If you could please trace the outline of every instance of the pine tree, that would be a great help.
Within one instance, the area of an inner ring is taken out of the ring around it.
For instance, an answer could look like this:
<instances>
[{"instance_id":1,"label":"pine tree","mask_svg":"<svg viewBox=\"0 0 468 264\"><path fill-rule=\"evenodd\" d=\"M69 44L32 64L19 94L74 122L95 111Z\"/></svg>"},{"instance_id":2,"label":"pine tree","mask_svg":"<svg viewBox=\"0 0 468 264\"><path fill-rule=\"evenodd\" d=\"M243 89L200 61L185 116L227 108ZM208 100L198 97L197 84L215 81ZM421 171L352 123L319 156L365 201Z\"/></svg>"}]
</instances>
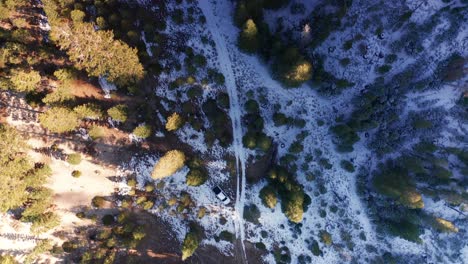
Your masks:
<instances>
[{"instance_id":1,"label":"pine tree","mask_svg":"<svg viewBox=\"0 0 468 264\"><path fill-rule=\"evenodd\" d=\"M166 152L166 154L162 157L160 159L156 164L152 173L152 178L155 179L159 179L164 178L170 176L176 172L184 166L185 162L185 155L182 151L176 150L173 150Z\"/></svg>"},{"instance_id":2,"label":"pine tree","mask_svg":"<svg viewBox=\"0 0 468 264\"><path fill-rule=\"evenodd\" d=\"M110 31L103 30L95 31L92 24L79 22L72 25L64 22L57 22L52 25L51 38L59 45L62 50L66 50L70 60L74 63L76 68L86 70L89 75L97 77L101 76L105 76L109 81L121 86L129 85L142 79L144 75L144 70L138 58L136 49L130 47L120 40L114 40L114 34Z\"/></svg>"},{"instance_id":3,"label":"pine tree","mask_svg":"<svg viewBox=\"0 0 468 264\"><path fill-rule=\"evenodd\" d=\"M173 113L172 115L168 117L167 122L165 126L167 131L174 131L180 128L183 124L183 118L177 113Z\"/></svg>"},{"instance_id":4,"label":"pine tree","mask_svg":"<svg viewBox=\"0 0 468 264\"><path fill-rule=\"evenodd\" d=\"M103 117L103 113L100 107L96 104L89 103L87 104L79 105L73 109L76 114L77 114L79 118L95 119L99 119Z\"/></svg>"},{"instance_id":5,"label":"pine tree","mask_svg":"<svg viewBox=\"0 0 468 264\"><path fill-rule=\"evenodd\" d=\"M241 32L239 36L238 42L239 48L245 52L250 53L254 53L258 50L259 46L258 31L257 27L255 23L252 19L248 19L245 23Z\"/></svg>"},{"instance_id":6,"label":"pine tree","mask_svg":"<svg viewBox=\"0 0 468 264\"><path fill-rule=\"evenodd\" d=\"M41 79L39 72L33 70L29 71L19 70L17 70L12 72L12 74L11 81L14 86L14 90L21 92L29 92L34 91L38 84L40 83Z\"/></svg>"},{"instance_id":7,"label":"pine tree","mask_svg":"<svg viewBox=\"0 0 468 264\"><path fill-rule=\"evenodd\" d=\"M124 122L127 120L128 116L128 109L125 105L121 104L120 104L108 109L107 114L114 120L118 122Z\"/></svg>"},{"instance_id":8,"label":"pine tree","mask_svg":"<svg viewBox=\"0 0 468 264\"><path fill-rule=\"evenodd\" d=\"M74 112L66 108L62 107L52 107L48 111L44 113L39 116L39 120L42 126L43 126L52 132L57 133L61 133L73 131L75 129L80 125L80 121L78 115Z\"/></svg>"},{"instance_id":9,"label":"pine tree","mask_svg":"<svg viewBox=\"0 0 468 264\"><path fill-rule=\"evenodd\" d=\"M194 232L191 232L187 233L182 245L182 259L183 261L192 256L195 251L198 247L199 245L199 241L197 236Z\"/></svg>"}]
</instances>

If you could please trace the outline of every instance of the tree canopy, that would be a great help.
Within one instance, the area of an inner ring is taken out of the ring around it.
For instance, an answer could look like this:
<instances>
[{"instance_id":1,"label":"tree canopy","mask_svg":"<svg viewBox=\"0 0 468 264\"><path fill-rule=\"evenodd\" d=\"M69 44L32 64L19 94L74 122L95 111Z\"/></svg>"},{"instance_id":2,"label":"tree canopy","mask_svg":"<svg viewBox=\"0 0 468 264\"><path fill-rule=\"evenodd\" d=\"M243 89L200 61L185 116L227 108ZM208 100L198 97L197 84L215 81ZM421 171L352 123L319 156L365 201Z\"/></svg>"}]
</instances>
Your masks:
<instances>
[{"instance_id":1,"label":"tree canopy","mask_svg":"<svg viewBox=\"0 0 468 264\"><path fill-rule=\"evenodd\" d=\"M156 164L152 173L152 177L155 179L159 179L167 177L173 174L183 167L185 163L185 155L182 151L176 150L173 150L169 151L162 157L160 159Z\"/></svg>"},{"instance_id":2,"label":"tree canopy","mask_svg":"<svg viewBox=\"0 0 468 264\"><path fill-rule=\"evenodd\" d=\"M119 40L115 40L113 32L105 30L95 30L91 23L76 22L72 25L64 22L60 23L55 23L51 32L51 37L59 46L61 50L66 50L70 59L75 65L75 67L81 70L86 70L89 75L97 77L101 76L105 76L109 81L121 86L125 86L138 81L144 76L144 69L139 60L136 49L130 47L125 43Z\"/></svg>"},{"instance_id":3,"label":"tree canopy","mask_svg":"<svg viewBox=\"0 0 468 264\"><path fill-rule=\"evenodd\" d=\"M62 107L52 107L48 111L44 113L39 116L39 120L42 126L43 126L52 132L57 133L61 133L73 131L75 129L80 125L80 121L78 115L74 112L66 108Z\"/></svg>"},{"instance_id":4,"label":"tree canopy","mask_svg":"<svg viewBox=\"0 0 468 264\"><path fill-rule=\"evenodd\" d=\"M29 71L20 70L16 70L12 72L11 81L14 86L14 89L20 92L29 92L34 91L37 86L40 82L41 80L41 76L38 72L33 70Z\"/></svg>"}]
</instances>

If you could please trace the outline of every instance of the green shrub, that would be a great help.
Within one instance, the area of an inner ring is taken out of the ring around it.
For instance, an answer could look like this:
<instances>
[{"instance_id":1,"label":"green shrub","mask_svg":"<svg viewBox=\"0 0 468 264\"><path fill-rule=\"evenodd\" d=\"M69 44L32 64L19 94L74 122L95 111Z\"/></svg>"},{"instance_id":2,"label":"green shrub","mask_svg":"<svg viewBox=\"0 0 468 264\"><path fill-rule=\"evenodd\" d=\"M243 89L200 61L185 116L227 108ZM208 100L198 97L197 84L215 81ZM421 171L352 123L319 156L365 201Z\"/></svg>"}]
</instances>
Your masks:
<instances>
[{"instance_id":1,"label":"green shrub","mask_svg":"<svg viewBox=\"0 0 468 264\"><path fill-rule=\"evenodd\" d=\"M188 173L186 177L186 181L187 185L192 186L199 186L206 182L207 178L207 174L198 169L191 169L189 173Z\"/></svg>"},{"instance_id":2,"label":"green shrub","mask_svg":"<svg viewBox=\"0 0 468 264\"><path fill-rule=\"evenodd\" d=\"M132 178L127 180L127 185L130 187L136 187L137 181L134 179Z\"/></svg>"},{"instance_id":3,"label":"green shrub","mask_svg":"<svg viewBox=\"0 0 468 264\"><path fill-rule=\"evenodd\" d=\"M82 219L84 219L86 216L84 212L79 212L77 213L76 214L77 218Z\"/></svg>"},{"instance_id":4,"label":"green shrub","mask_svg":"<svg viewBox=\"0 0 468 264\"><path fill-rule=\"evenodd\" d=\"M124 122L127 120L128 116L128 110L127 106L123 105L124 104L120 104L108 109L108 111L107 112L109 116L110 117L114 120L118 122Z\"/></svg>"},{"instance_id":5,"label":"green shrub","mask_svg":"<svg viewBox=\"0 0 468 264\"><path fill-rule=\"evenodd\" d=\"M145 186L145 191L149 193L153 192L155 188L154 184L152 183L147 183Z\"/></svg>"},{"instance_id":6,"label":"green shrub","mask_svg":"<svg viewBox=\"0 0 468 264\"><path fill-rule=\"evenodd\" d=\"M315 256L319 256L323 254L323 253L320 249L319 245L317 241L313 240L313 242L311 244L310 249L313 255Z\"/></svg>"},{"instance_id":7,"label":"green shrub","mask_svg":"<svg viewBox=\"0 0 468 264\"><path fill-rule=\"evenodd\" d=\"M251 113L255 113L259 112L259 106L257 102L258 101L252 100L254 99L249 99L245 104L245 108L247 112Z\"/></svg>"},{"instance_id":8,"label":"green shrub","mask_svg":"<svg viewBox=\"0 0 468 264\"><path fill-rule=\"evenodd\" d=\"M134 135L139 138L145 139L151 136L152 131L150 126L148 125L140 125L134 129L133 132Z\"/></svg>"},{"instance_id":9,"label":"green shrub","mask_svg":"<svg viewBox=\"0 0 468 264\"><path fill-rule=\"evenodd\" d=\"M327 158L323 158L319 159L319 162L318 162L320 166L326 169L331 169L332 167L332 165Z\"/></svg>"},{"instance_id":10,"label":"green shrub","mask_svg":"<svg viewBox=\"0 0 468 264\"><path fill-rule=\"evenodd\" d=\"M174 112L171 116L168 117L167 122L165 126L167 131L174 131L178 129L183 125L184 121L182 117L177 113Z\"/></svg>"},{"instance_id":11,"label":"green shrub","mask_svg":"<svg viewBox=\"0 0 468 264\"><path fill-rule=\"evenodd\" d=\"M421 118L417 118L413 121L412 126L416 129L427 129L432 127L432 122Z\"/></svg>"},{"instance_id":12,"label":"green shrub","mask_svg":"<svg viewBox=\"0 0 468 264\"><path fill-rule=\"evenodd\" d=\"M304 194L302 190L293 190L295 191L290 191L283 200L282 203L282 208L284 213L289 220L294 223L298 223L302 221L303 217L304 209Z\"/></svg>"},{"instance_id":13,"label":"green shrub","mask_svg":"<svg viewBox=\"0 0 468 264\"><path fill-rule=\"evenodd\" d=\"M392 198L396 200L403 205L409 208L415 209L424 207L424 205L421 194L417 190L411 180L406 171L400 168L389 168L383 170L379 173L374 176L373 180L373 184L376 189L379 193L387 196Z\"/></svg>"},{"instance_id":14,"label":"green shrub","mask_svg":"<svg viewBox=\"0 0 468 264\"><path fill-rule=\"evenodd\" d=\"M91 139L96 140L105 136L104 128L100 126L96 125L92 125L88 132L88 133L91 138Z\"/></svg>"},{"instance_id":15,"label":"green shrub","mask_svg":"<svg viewBox=\"0 0 468 264\"><path fill-rule=\"evenodd\" d=\"M92 205L95 207L99 208L103 208L105 205L107 201L106 201L104 197L100 196L95 196L92 200Z\"/></svg>"},{"instance_id":16,"label":"green shrub","mask_svg":"<svg viewBox=\"0 0 468 264\"><path fill-rule=\"evenodd\" d=\"M92 104L88 103L88 104L79 105L73 109L76 114L77 114L79 118L84 119L82 118L94 119L98 119L102 118L103 114L101 108L96 104Z\"/></svg>"},{"instance_id":17,"label":"green shrub","mask_svg":"<svg viewBox=\"0 0 468 264\"><path fill-rule=\"evenodd\" d=\"M342 168L348 172L353 173L355 170L354 165L349 161L345 160L341 160L340 164Z\"/></svg>"},{"instance_id":18,"label":"green shrub","mask_svg":"<svg viewBox=\"0 0 468 264\"><path fill-rule=\"evenodd\" d=\"M302 152L303 150L303 146L301 142L300 141L296 141L292 143L289 149L289 152L296 154Z\"/></svg>"},{"instance_id":19,"label":"green shrub","mask_svg":"<svg viewBox=\"0 0 468 264\"><path fill-rule=\"evenodd\" d=\"M262 188L259 194L259 196L261 199L264 205L272 209L275 208L276 205L278 201L277 198L276 192L274 188L270 186L264 186L266 187Z\"/></svg>"},{"instance_id":20,"label":"green shrub","mask_svg":"<svg viewBox=\"0 0 468 264\"><path fill-rule=\"evenodd\" d=\"M81 163L82 159L80 154L78 153L72 153L67 156L67 162L72 165L77 165Z\"/></svg>"},{"instance_id":21,"label":"green shrub","mask_svg":"<svg viewBox=\"0 0 468 264\"><path fill-rule=\"evenodd\" d=\"M192 256L196 249L198 248L199 244L199 240L195 232L191 231L186 234L186 235L182 245L182 259L183 261Z\"/></svg>"},{"instance_id":22,"label":"green shrub","mask_svg":"<svg viewBox=\"0 0 468 264\"><path fill-rule=\"evenodd\" d=\"M272 143L272 139L264 134L261 134L258 140L258 146L262 151L266 152L270 150Z\"/></svg>"},{"instance_id":23,"label":"green shrub","mask_svg":"<svg viewBox=\"0 0 468 264\"><path fill-rule=\"evenodd\" d=\"M225 241L232 242L235 240L235 235L232 233L224 230L220 232L219 237L220 239Z\"/></svg>"},{"instance_id":24,"label":"green shrub","mask_svg":"<svg viewBox=\"0 0 468 264\"><path fill-rule=\"evenodd\" d=\"M257 146L255 134L249 132L245 134L243 138L243 143L244 147L251 149L257 148L255 147Z\"/></svg>"},{"instance_id":25,"label":"green shrub","mask_svg":"<svg viewBox=\"0 0 468 264\"><path fill-rule=\"evenodd\" d=\"M409 241L415 242L418 243L422 243L422 240L418 237L421 235L421 231L419 227L417 225L410 222L406 220L403 220L398 222L394 221L388 221L388 229L391 235L398 236Z\"/></svg>"},{"instance_id":26,"label":"green shrub","mask_svg":"<svg viewBox=\"0 0 468 264\"><path fill-rule=\"evenodd\" d=\"M276 113L273 115L273 119L275 126L282 126L288 124L288 120L286 116L282 113Z\"/></svg>"},{"instance_id":27,"label":"green shrub","mask_svg":"<svg viewBox=\"0 0 468 264\"><path fill-rule=\"evenodd\" d=\"M330 129L332 133L333 133L337 140L336 144L337 144L339 152L340 151L345 152L349 152L353 151L353 145L360 139L355 130L346 124L340 124L335 126L334 126Z\"/></svg>"},{"instance_id":28,"label":"green shrub","mask_svg":"<svg viewBox=\"0 0 468 264\"><path fill-rule=\"evenodd\" d=\"M320 235L321 240L325 245L330 246L333 242L331 235L331 234L324 230L321 230L319 235Z\"/></svg>"},{"instance_id":29,"label":"green shrub","mask_svg":"<svg viewBox=\"0 0 468 264\"><path fill-rule=\"evenodd\" d=\"M299 87L303 83L311 79L312 75L312 64L305 58L301 55L299 50L295 47L289 47L279 52L280 54L273 63L273 71L276 77L287 86L292 87Z\"/></svg>"},{"instance_id":30,"label":"green shrub","mask_svg":"<svg viewBox=\"0 0 468 264\"><path fill-rule=\"evenodd\" d=\"M154 204L154 202L152 201L147 201L143 203L142 208L145 210L149 210L153 208Z\"/></svg>"},{"instance_id":31,"label":"green shrub","mask_svg":"<svg viewBox=\"0 0 468 264\"><path fill-rule=\"evenodd\" d=\"M78 178L82 175L82 172L78 170L74 170L73 172L72 170L72 175L73 177Z\"/></svg>"},{"instance_id":32,"label":"green shrub","mask_svg":"<svg viewBox=\"0 0 468 264\"><path fill-rule=\"evenodd\" d=\"M112 225L115 221L115 219L113 215L111 215L107 214L102 217L102 223L106 226Z\"/></svg>"},{"instance_id":33,"label":"green shrub","mask_svg":"<svg viewBox=\"0 0 468 264\"><path fill-rule=\"evenodd\" d=\"M167 177L175 173L185 165L185 155L182 151L176 150L173 150L166 152L164 156L159 159L154 168L152 174L152 179L159 179Z\"/></svg>"},{"instance_id":34,"label":"green shrub","mask_svg":"<svg viewBox=\"0 0 468 264\"><path fill-rule=\"evenodd\" d=\"M260 211L256 205L255 204L245 205L244 210L243 217L245 220L255 224L259 224L258 218L259 219L261 215Z\"/></svg>"},{"instance_id":35,"label":"green shrub","mask_svg":"<svg viewBox=\"0 0 468 264\"><path fill-rule=\"evenodd\" d=\"M135 203L136 201L136 204L140 205L148 200L147 199L145 196L140 196L136 199Z\"/></svg>"}]
</instances>

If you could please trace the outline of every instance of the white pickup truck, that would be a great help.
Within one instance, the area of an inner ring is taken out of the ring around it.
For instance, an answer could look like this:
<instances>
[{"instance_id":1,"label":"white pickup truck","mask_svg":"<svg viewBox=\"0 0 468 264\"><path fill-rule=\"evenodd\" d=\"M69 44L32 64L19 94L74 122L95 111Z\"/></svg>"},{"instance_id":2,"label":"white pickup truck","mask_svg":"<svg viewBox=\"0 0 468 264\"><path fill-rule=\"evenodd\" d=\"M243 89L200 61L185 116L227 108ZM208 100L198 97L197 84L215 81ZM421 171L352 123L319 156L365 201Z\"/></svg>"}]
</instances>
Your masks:
<instances>
[{"instance_id":1,"label":"white pickup truck","mask_svg":"<svg viewBox=\"0 0 468 264\"><path fill-rule=\"evenodd\" d=\"M223 192L219 186L216 186L212 189L218 199L221 200L223 204L228 205L231 201L227 195Z\"/></svg>"}]
</instances>

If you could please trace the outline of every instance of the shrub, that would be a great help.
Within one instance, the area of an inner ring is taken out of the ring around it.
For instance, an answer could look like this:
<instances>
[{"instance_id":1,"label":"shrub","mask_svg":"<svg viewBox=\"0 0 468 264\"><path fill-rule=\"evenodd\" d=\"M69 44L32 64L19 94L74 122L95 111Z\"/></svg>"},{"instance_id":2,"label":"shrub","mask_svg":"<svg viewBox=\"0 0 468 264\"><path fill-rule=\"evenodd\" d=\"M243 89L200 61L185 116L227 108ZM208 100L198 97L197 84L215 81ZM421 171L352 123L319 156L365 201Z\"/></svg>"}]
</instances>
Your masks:
<instances>
[{"instance_id":1,"label":"shrub","mask_svg":"<svg viewBox=\"0 0 468 264\"><path fill-rule=\"evenodd\" d=\"M296 154L302 152L303 150L303 146L301 142L300 141L296 141L292 143L289 149L289 152Z\"/></svg>"},{"instance_id":2,"label":"shrub","mask_svg":"<svg viewBox=\"0 0 468 264\"><path fill-rule=\"evenodd\" d=\"M159 179L167 177L173 174L183 167L185 163L185 154L182 152L178 150L172 150L170 151L169 151L162 157L160 159L156 164L153 170L152 174L152 178L155 179Z\"/></svg>"},{"instance_id":3,"label":"shrub","mask_svg":"<svg viewBox=\"0 0 468 264\"><path fill-rule=\"evenodd\" d=\"M242 141L243 141L244 148L245 147L251 149L253 149L257 146L255 134L249 132L245 134Z\"/></svg>"},{"instance_id":4,"label":"shrub","mask_svg":"<svg viewBox=\"0 0 468 264\"><path fill-rule=\"evenodd\" d=\"M92 125L88 132L88 133L91 138L91 139L96 140L105 136L104 128L100 126L96 125Z\"/></svg>"},{"instance_id":5,"label":"shrub","mask_svg":"<svg viewBox=\"0 0 468 264\"><path fill-rule=\"evenodd\" d=\"M243 218L248 221L255 224L259 224L258 218L259 219L261 215L260 211L256 205L254 204L249 204L251 205L247 205L244 207L244 211Z\"/></svg>"},{"instance_id":6,"label":"shrub","mask_svg":"<svg viewBox=\"0 0 468 264\"><path fill-rule=\"evenodd\" d=\"M355 130L346 124L340 124L335 126L331 127L331 131L335 136L338 142L335 143L338 145L338 150L344 152L349 152L353 151L353 145L360 139Z\"/></svg>"},{"instance_id":7,"label":"shrub","mask_svg":"<svg viewBox=\"0 0 468 264\"><path fill-rule=\"evenodd\" d=\"M392 66L388 64L384 64L386 65L383 65L377 68L377 73L382 74L384 74L390 71L392 67Z\"/></svg>"},{"instance_id":8,"label":"shrub","mask_svg":"<svg viewBox=\"0 0 468 264\"><path fill-rule=\"evenodd\" d=\"M321 240L325 245L329 246L333 243L332 239L331 234L324 230L321 230L320 232L320 236Z\"/></svg>"},{"instance_id":9,"label":"shrub","mask_svg":"<svg viewBox=\"0 0 468 264\"><path fill-rule=\"evenodd\" d=\"M302 221L303 217L304 209L304 195L303 191L299 190L295 190L297 191L290 191L285 198L283 202L283 211L286 216L290 221L294 223L298 223Z\"/></svg>"},{"instance_id":10,"label":"shrub","mask_svg":"<svg viewBox=\"0 0 468 264\"><path fill-rule=\"evenodd\" d=\"M261 199L264 205L272 209L275 208L276 205L278 201L277 202L277 197L275 189L270 186L264 186L266 187L262 188L259 194L259 196Z\"/></svg>"},{"instance_id":11,"label":"shrub","mask_svg":"<svg viewBox=\"0 0 468 264\"><path fill-rule=\"evenodd\" d=\"M264 134L263 134L259 137L258 142L258 147L263 151L267 152L270 148L272 144L272 139Z\"/></svg>"},{"instance_id":12,"label":"shrub","mask_svg":"<svg viewBox=\"0 0 468 264\"><path fill-rule=\"evenodd\" d=\"M341 160L340 164L342 168L348 172L353 173L355 170L354 165L349 161L345 160Z\"/></svg>"},{"instance_id":13,"label":"shrub","mask_svg":"<svg viewBox=\"0 0 468 264\"><path fill-rule=\"evenodd\" d=\"M143 239L146 235L142 226L137 227L133 232L132 235L133 239L134 239L138 241Z\"/></svg>"},{"instance_id":14,"label":"shrub","mask_svg":"<svg viewBox=\"0 0 468 264\"><path fill-rule=\"evenodd\" d=\"M276 113L273 115L273 119L275 126L279 126L286 125L288 122L288 120L286 116L282 113Z\"/></svg>"},{"instance_id":15,"label":"shrub","mask_svg":"<svg viewBox=\"0 0 468 264\"><path fill-rule=\"evenodd\" d=\"M51 212L41 214L35 218L31 227L31 230L33 234L39 234L47 231L59 225L60 224L60 220L59 216Z\"/></svg>"},{"instance_id":16,"label":"shrub","mask_svg":"<svg viewBox=\"0 0 468 264\"><path fill-rule=\"evenodd\" d=\"M277 78L281 81L286 85L290 87L299 87L303 83L311 79L312 75L312 64L304 58L296 47L289 47L282 51L278 57L273 64L273 70Z\"/></svg>"},{"instance_id":17,"label":"shrub","mask_svg":"<svg viewBox=\"0 0 468 264\"><path fill-rule=\"evenodd\" d=\"M136 199L135 203L139 205L147 201L147 198L144 196L140 196Z\"/></svg>"},{"instance_id":18,"label":"shrub","mask_svg":"<svg viewBox=\"0 0 468 264\"><path fill-rule=\"evenodd\" d=\"M332 165L327 158L323 158L319 159L319 162L318 162L320 166L326 169L331 169L332 167Z\"/></svg>"},{"instance_id":19,"label":"shrub","mask_svg":"<svg viewBox=\"0 0 468 264\"><path fill-rule=\"evenodd\" d=\"M72 10L70 13L71 18L74 23L78 23L83 22L84 19L86 15L83 11L79 10Z\"/></svg>"},{"instance_id":20,"label":"shrub","mask_svg":"<svg viewBox=\"0 0 468 264\"><path fill-rule=\"evenodd\" d=\"M98 119L102 118L103 114L102 111L98 105L94 104L82 104L84 105L80 105L74 108L74 112L78 115L79 118Z\"/></svg>"},{"instance_id":21,"label":"shrub","mask_svg":"<svg viewBox=\"0 0 468 264\"><path fill-rule=\"evenodd\" d=\"M416 129L424 129L431 128L432 126L432 122L421 118L417 118L413 121L412 126Z\"/></svg>"},{"instance_id":22,"label":"shrub","mask_svg":"<svg viewBox=\"0 0 468 264\"><path fill-rule=\"evenodd\" d=\"M223 231L220 232L219 237L220 239L225 241L232 242L235 240L235 235L232 233L228 231L223 230Z\"/></svg>"},{"instance_id":23,"label":"shrub","mask_svg":"<svg viewBox=\"0 0 468 264\"><path fill-rule=\"evenodd\" d=\"M151 201L147 201L143 203L142 208L145 210L149 210L153 208L154 204L155 203Z\"/></svg>"},{"instance_id":24,"label":"shrub","mask_svg":"<svg viewBox=\"0 0 468 264\"><path fill-rule=\"evenodd\" d=\"M200 207L198 213L197 212L197 217L198 219L202 219L205 215L207 211L208 210L204 207Z\"/></svg>"},{"instance_id":25,"label":"shrub","mask_svg":"<svg viewBox=\"0 0 468 264\"><path fill-rule=\"evenodd\" d=\"M76 165L80 164L82 159L80 154L78 153L72 153L67 156L67 162L72 165Z\"/></svg>"},{"instance_id":26,"label":"shrub","mask_svg":"<svg viewBox=\"0 0 468 264\"><path fill-rule=\"evenodd\" d=\"M82 172L78 170L74 170L72 173L72 176L76 178L79 178L82 174Z\"/></svg>"},{"instance_id":27,"label":"shrub","mask_svg":"<svg viewBox=\"0 0 468 264\"><path fill-rule=\"evenodd\" d=\"M401 237L402 238L412 242L421 243L422 241L419 237L421 233L420 229L417 225L410 222L406 220L403 220L398 222L392 221L388 221L388 227L390 234Z\"/></svg>"},{"instance_id":28,"label":"shrub","mask_svg":"<svg viewBox=\"0 0 468 264\"><path fill-rule=\"evenodd\" d=\"M86 216L84 212L78 212L77 214L76 212L76 217L80 219L84 219Z\"/></svg>"},{"instance_id":29,"label":"shrub","mask_svg":"<svg viewBox=\"0 0 468 264\"><path fill-rule=\"evenodd\" d=\"M92 205L95 207L99 208L103 208L105 205L107 201L106 201L104 197L100 196L95 196L92 200Z\"/></svg>"},{"instance_id":30,"label":"shrub","mask_svg":"<svg viewBox=\"0 0 468 264\"><path fill-rule=\"evenodd\" d=\"M450 232L457 233L459 230L453 223L447 220L440 218L435 218L434 225L435 228L442 232Z\"/></svg>"},{"instance_id":31,"label":"shrub","mask_svg":"<svg viewBox=\"0 0 468 264\"><path fill-rule=\"evenodd\" d=\"M151 127L148 125L140 125L134 129L133 132L133 133L136 137L144 139L150 137L152 132Z\"/></svg>"},{"instance_id":32,"label":"shrub","mask_svg":"<svg viewBox=\"0 0 468 264\"><path fill-rule=\"evenodd\" d=\"M424 203L421 194L418 193L406 172L402 169L398 168L390 168L385 170L374 176L373 180L373 184L376 189L379 193L395 199L405 206L413 209L420 208L424 208Z\"/></svg>"},{"instance_id":33,"label":"shrub","mask_svg":"<svg viewBox=\"0 0 468 264\"><path fill-rule=\"evenodd\" d=\"M184 122L182 117L177 113L173 113L172 115L168 117L167 121L166 126L165 125L167 131L174 131L178 129L182 126Z\"/></svg>"},{"instance_id":34,"label":"shrub","mask_svg":"<svg viewBox=\"0 0 468 264\"><path fill-rule=\"evenodd\" d=\"M189 173L188 173L186 177L186 181L187 185L192 186L199 186L206 182L207 178L207 175L200 170L198 169L191 169Z\"/></svg>"},{"instance_id":35,"label":"shrub","mask_svg":"<svg viewBox=\"0 0 468 264\"><path fill-rule=\"evenodd\" d=\"M249 99L245 104L245 108L247 112L251 113L255 113L259 112L259 106L257 102L258 101L252 100L254 99Z\"/></svg>"},{"instance_id":36,"label":"shrub","mask_svg":"<svg viewBox=\"0 0 468 264\"><path fill-rule=\"evenodd\" d=\"M185 260L191 256L192 256L196 249L198 248L199 244L199 240L195 232L190 231L192 232L187 233L183 242L182 247L182 260Z\"/></svg>"},{"instance_id":37,"label":"shrub","mask_svg":"<svg viewBox=\"0 0 468 264\"><path fill-rule=\"evenodd\" d=\"M150 193L154 191L155 187L153 183L147 183L145 186L145 191Z\"/></svg>"},{"instance_id":38,"label":"shrub","mask_svg":"<svg viewBox=\"0 0 468 264\"><path fill-rule=\"evenodd\" d=\"M108 109L107 114L114 120L118 122L124 122L127 120L128 116L128 110L127 106L123 105L124 104L120 104Z\"/></svg>"},{"instance_id":39,"label":"shrub","mask_svg":"<svg viewBox=\"0 0 468 264\"><path fill-rule=\"evenodd\" d=\"M102 223L107 226L112 225L115 221L115 219L113 215L111 215L107 214L102 217Z\"/></svg>"},{"instance_id":40,"label":"shrub","mask_svg":"<svg viewBox=\"0 0 468 264\"><path fill-rule=\"evenodd\" d=\"M12 255L0 255L0 263L5 264L16 264L18 263Z\"/></svg>"},{"instance_id":41,"label":"shrub","mask_svg":"<svg viewBox=\"0 0 468 264\"><path fill-rule=\"evenodd\" d=\"M127 185L130 187L136 187L137 181L134 179L132 178L127 181Z\"/></svg>"}]
</instances>

